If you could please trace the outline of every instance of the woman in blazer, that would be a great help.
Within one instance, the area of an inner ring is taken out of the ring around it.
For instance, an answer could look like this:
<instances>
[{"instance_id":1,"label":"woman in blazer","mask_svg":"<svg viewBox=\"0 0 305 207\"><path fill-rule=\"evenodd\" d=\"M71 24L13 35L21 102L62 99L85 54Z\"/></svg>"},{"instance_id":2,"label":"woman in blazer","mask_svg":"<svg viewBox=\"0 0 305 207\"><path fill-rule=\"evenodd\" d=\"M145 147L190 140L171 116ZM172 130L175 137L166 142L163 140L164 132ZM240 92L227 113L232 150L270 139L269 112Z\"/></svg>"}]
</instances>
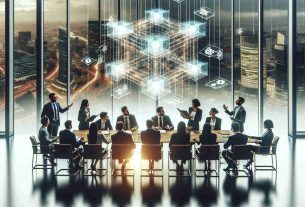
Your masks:
<instances>
[{"instance_id":1,"label":"woman in blazer","mask_svg":"<svg viewBox=\"0 0 305 207\"><path fill-rule=\"evenodd\" d=\"M89 103L87 99L83 99L81 103L81 104L78 115L79 126L79 130L89 130L89 124L88 120L90 117L90 112Z\"/></svg>"},{"instance_id":2,"label":"woman in blazer","mask_svg":"<svg viewBox=\"0 0 305 207\"><path fill-rule=\"evenodd\" d=\"M207 123L211 125L211 129L214 130L221 130L221 124L222 120L220 118L216 117L216 114L218 114L218 110L215 108L211 108L211 109L209 113L210 117L207 117L205 123Z\"/></svg>"},{"instance_id":3,"label":"woman in blazer","mask_svg":"<svg viewBox=\"0 0 305 207\"><path fill-rule=\"evenodd\" d=\"M197 99L193 99L192 102L192 107L189 108L189 113L191 118L189 120L187 125L189 129L190 127L191 129L192 130L199 130L199 122L201 121L202 117L202 110L198 107L200 107L200 101Z\"/></svg>"}]
</instances>

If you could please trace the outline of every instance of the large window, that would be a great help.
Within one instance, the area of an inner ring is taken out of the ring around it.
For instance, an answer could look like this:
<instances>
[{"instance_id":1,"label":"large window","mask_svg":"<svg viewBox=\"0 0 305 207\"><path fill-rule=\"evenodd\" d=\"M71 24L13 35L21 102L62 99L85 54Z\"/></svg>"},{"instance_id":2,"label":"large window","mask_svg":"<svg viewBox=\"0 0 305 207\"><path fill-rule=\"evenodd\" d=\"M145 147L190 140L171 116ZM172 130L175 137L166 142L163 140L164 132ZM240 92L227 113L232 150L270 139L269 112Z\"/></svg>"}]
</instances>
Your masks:
<instances>
[{"instance_id":1,"label":"large window","mask_svg":"<svg viewBox=\"0 0 305 207\"><path fill-rule=\"evenodd\" d=\"M0 131L3 132L5 131L5 2L3 1L1 2L0 3Z\"/></svg>"}]
</instances>

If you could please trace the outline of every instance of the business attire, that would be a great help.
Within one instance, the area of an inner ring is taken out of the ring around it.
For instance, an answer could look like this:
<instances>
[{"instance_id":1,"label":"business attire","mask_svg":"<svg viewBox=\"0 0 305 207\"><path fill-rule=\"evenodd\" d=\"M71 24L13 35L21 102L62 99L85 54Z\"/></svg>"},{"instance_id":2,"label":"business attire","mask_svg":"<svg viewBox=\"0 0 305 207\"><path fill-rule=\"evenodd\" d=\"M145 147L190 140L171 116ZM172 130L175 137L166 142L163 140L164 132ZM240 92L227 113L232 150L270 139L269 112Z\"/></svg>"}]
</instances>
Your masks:
<instances>
[{"instance_id":1,"label":"business attire","mask_svg":"<svg viewBox=\"0 0 305 207\"><path fill-rule=\"evenodd\" d=\"M213 133L209 134L203 134L205 135L201 134L199 137L200 139L199 144L204 145L216 145L217 143L217 135ZM211 166L210 160L206 160L205 163L205 169L206 169L210 170L210 164ZM201 152L201 148L196 148L196 153L199 158Z\"/></svg>"},{"instance_id":2,"label":"business attire","mask_svg":"<svg viewBox=\"0 0 305 207\"><path fill-rule=\"evenodd\" d=\"M165 129L165 126L168 126L169 128L169 130L173 130L174 128L174 127L169 116L165 115L161 116L157 115L153 117L152 118L152 119L154 123L154 127L159 127L163 129Z\"/></svg>"},{"instance_id":3,"label":"business attire","mask_svg":"<svg viewBox=\"0 0 305 207\"><path fill-rule=\"evenodd\" d=\"M88 108L86 109L80 109L78 115L79 126L79 130L89 130L89 121L88 123L87 119L90 118L90 109Z\"/></svg>"},{"instance_id":4,"label":"business attire","mask_svg":"<svg viewBox=\"0 0 305 207\"><path fill-rule=\"evenodd\" d=\"M113 130L113 128L109 119L105 122L104 120L100 119L95 122L97 125L99 130Z\"/></svg>"},{"instance_id":5,"label":"business attire","mask_svg":"<svg viewBox=\"0 0 305 207\"><path fill-rule=\"evenodd\" d=\"M56 103L48 102L50 103L45 104L43 108L43 110L41 114L41 118L44 117L48 117L50 122L50 124L48 127L48 131L51 136L57 136L59 127L60 125L60 118L59 113L63 113L67 111L68 109L68 107L64 108L61 107L59 103L55 102Z\"/></svg>"},{"instance_id":6,"label":"business attire","mask_svg":"<svg viewBox=\"0 0 305 207\"><path fill-rule=\"evenodd\" d=\"M207 117L205 123L210 124L213 131L214 130L221 130L221 127L222 119L221 119L217 117L215 117L214 121L211 117Z\"/></svg>"},{"instance_id":7,"label":"business attire","mask_svg":"<svg viewBox=\"0 0 305 207\"><path fill-rule=\"evenodd\" d=\"M141 131L141 140L142 144L147 144L145 145L154 144L160 144L160 142L161 136L160 131L152 129L148 129L144 131ZM154 167L154 160L149 160L149 168L151 171Z\"/></svg>"},{"instance_id":8,"label":"business attire","mask_svg":"<svg viewBox=\"0 0 305 207\"><path fill-rule=\"evenodd\" d=\"M38 137L40 145L46 146L50 146L47 149L43 148L41 148L42 151L46 150L46 153L53 154L54 147L53 144L56 140L51 138L47 129L47 127L42 126L39 130Z\"/></svg>"},{"instance_id":9,"label":"business attire","mask_svg":"<svg viewBox=\"0 0 305 207\"><path fill-rule=\"evenodd\" d=\"M190 144L190 135L189 133L177 134L179 133L176 133L172 134L169 144L170 149L172 145L185 145ZM178 164L177 160L173 160L174 163L178 165ZM187 160L182 160L182 164L184 164L186 161Z\"/></svg>"},{"instance_id":10,"label":"business attire","mask_svg":"<svg viewBox=\"0 0 305 207\"><path fill-rule=\"evenodd\" d=\"M102 145L102 144L98 142L98 136L100 136L96 133L97 134L90 134L90 132L87 136L88 140L88 144L98 144ZM98 161L98 159L92 159L91 168L94 171L96 171L96 165ZM102 148L102 153L103 153L101 158L102 158L107 154L107 150L104 148Z\"/></svg>"},{"instance_id":11,"label":"business attire","mask_svg":"<svg viewBox=\"0 0 305 207\"><path fill-rule=\"evenodd\" d=\"M131 114L127 115L129 116L122 115L118 117L117 116L117 121L115 122L119 122L120 121L124 123L123 131L124 130L131 130L133 128L138 128L138 126L135 116Z\"/></svg>"},{"instance_id":12,"label":"business attire","mask_svg":"<svg viewBox=\"0 0 305 207\"><path fill-rule=\"evenodd\" d=\"M222 155L225 160L228 164L228 167L236 167L232 165L234 164L230 158L231 156L232 158L233 149L235 145L243 145L247 144L248 140L248 136L241 133L237 133L233 135L228 137L228 139L224 144L224 149L226 149L222 151ZM230 147L231 147L231 149L227 149Z\"/></svg>"},{"instance_id":13,"label":"business attire","mask_svg":"<svg viewBox=\"0 0 305 207\"><path fill-rule=\"evenodd\" d=\"M243 106L236 106L233 111L230 111L226 110L225 112L234 118L236 122L238 122L240 126L240 131L243 132L244 132L244 125L246 118L246 111Z\"/></svg>"},{"instance_id":14,"label":"business attire","mask_svg":"<svg viewBox=\"0 0 305 207\"><path fill-rule=\"evenodd\" d=\"M197 111L195 112L192 111L192 107L190 107L188 111L189 111L189 113L192 118L190 119L189 120L187 125L188 127L192 127L192 130L199 130L199 122L201 121L202 117L202 110L198 108L197 107Z\"/></svg>"}]
</instances>

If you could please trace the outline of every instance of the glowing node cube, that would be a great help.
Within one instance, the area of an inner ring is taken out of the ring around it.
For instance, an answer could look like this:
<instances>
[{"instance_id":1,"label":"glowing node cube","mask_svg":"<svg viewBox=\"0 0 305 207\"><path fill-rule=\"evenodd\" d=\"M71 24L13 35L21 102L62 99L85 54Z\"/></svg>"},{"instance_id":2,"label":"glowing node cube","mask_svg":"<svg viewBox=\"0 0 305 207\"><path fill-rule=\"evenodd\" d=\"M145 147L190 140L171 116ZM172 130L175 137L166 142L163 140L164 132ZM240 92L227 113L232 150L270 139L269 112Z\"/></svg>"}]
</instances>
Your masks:
<instances>
[{"instance_id":1,"label":"glowing node cube","mask_svg":"<svg viewBox=\"0 0 305 207\"><path fill-rule=\"evenodd\" d=\"M207 86L214 89L218 89L222 88L231 84L231 82L221 77L218 78L205 84L205 86Z\"/></svg>"},{"instance_id":2,"label":"glowing node cube","mask_svg":"<svg viewBox=\"0 0 305 207\"><path fill-rule=\"evenodd\" d=\"M179 32L190 38L198 38L206 36L206 23L195 21L187 21L189 22L184 22L180 24Z\"/></svg>"},{"instance_id":3,"label":"glowing node cube","mask_svg":"<svg viewBox=\"0 0 305 207\"><path fill-rule=\"evenodd\" d=\"M106 76L109 76L113 78L114 80L118 81L124 78L128 71L128 65L125 63L121 61L116 61L114 62L113 62L106 64Z\"/></svg>"},{"instance_id":4,"label":"glowing node cube","mask_svg":"<svg viewBox=\"0 0 305 207\"><path fill-rule=\"evenodd\" d=\"M121 85L118 85L120 86L114 88L113 91L113 97L116 97L114 98L119 99L131 93L131 89L129 85L125 83Z\"/></svg>"},{"instance_id":5,"label":"glowing node cube","mask_svg":"<svg viewBox=\"0 0 305 207\"><path fill-rule=\"evenodd\" d=\"M210 45L208 45L208 46L202 49L199 53L205 56L211 58L209 57L213 57L217 59L222 60L223 58L223 49L220 48L216 46Z\"/></svg>"},{"instance_id":6,"label":"glowing node cube","mask_svg":"<svg viewBox=\"0 0 305 207\"><path fill-rule=\"evenodd\" d=\"M170 51L170 40L169 38L164 36L160 36L156 35L157 36L148 36L143 39L142 40L142 49L143 53L151 57L156 58L163 56L169 53Z\"/></svg>"},{"instance_id":7,"label":"glowing node cube","mask_svg":"<svg viewBox=\"0 0 305 207\"><path fill-rule=\"evenodd\" d=\"M111 38L116 38L121 39L126 37L132 33L133 33L133 28L131 23L123 21L112 21L114 22L109 22L107 25L107 36Z\"/></svg>"},{"instance_id":8,"label":"glowing node cube","mask_svg":"<svg viewBox=\"0 0 305 207\"><path fill-rule=\"evenodd\" d=\"M166 78L162 76L152 76L144 79L141 85L141 92L146 95L154 99L158 96L159 97L165 96L169 94L170 94L171 90L170 85L170 81Z\"/></svg>"},{"instance_id":9,"label":"glowing node cube","mask_svg":"<svg viewBox=\"0 0 305 207\"><path fill-rule=\"evenodd\" d=\"M206 62L202 62L195 60L190 62L185 63L185 66L187 70L187 72L189 76L192 80L197 81L202 78L208 75L208 63Z\"/></svg>"},{"instance_id":10,"label":"glowing node cube","mask_svg":"<svg viewBox=\"0 0 305 207\"><path fill-rule=\"evenodd\" d=\"M169 11L167 10L157 9L153 9L151 10L145 11L145 17L146 21L150 21L148 22L155 24L159 24L164 22L169 21Z\"/></svg>"},{"instance_id":11,"label":"glowing node cube","mask_svg":"<svg viewBox=\"0 0 305 207\"><path fill-rule=\"evenodd\" d=\"M206 20L207 20L215 16L215 14L212 9L211 9L207 7L202 7L198 10L194 11L194 13L195 15L200 17Z\"/></svg>"}]
</instances>

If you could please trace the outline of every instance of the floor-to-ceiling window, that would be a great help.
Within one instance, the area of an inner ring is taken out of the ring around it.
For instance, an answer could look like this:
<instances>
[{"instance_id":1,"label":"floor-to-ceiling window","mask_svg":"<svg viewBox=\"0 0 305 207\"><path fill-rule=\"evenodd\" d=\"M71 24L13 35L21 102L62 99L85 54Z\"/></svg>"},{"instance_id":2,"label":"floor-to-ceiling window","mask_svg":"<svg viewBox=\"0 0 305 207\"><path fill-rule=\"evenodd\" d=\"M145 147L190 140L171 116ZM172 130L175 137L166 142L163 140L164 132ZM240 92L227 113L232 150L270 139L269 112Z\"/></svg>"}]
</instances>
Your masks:
<instances>
[{"instance_id":1,"label":"floor-to-ceiling window","mask_svg":"<svg viewBox=\"0 0 305 207\"><path fill-rule=\"evenodd\" d=\"M3 1L1 2L0 3L0 124L0 131L3 132L5 131L5 2Z\"/></svg>"}]
</instances>

